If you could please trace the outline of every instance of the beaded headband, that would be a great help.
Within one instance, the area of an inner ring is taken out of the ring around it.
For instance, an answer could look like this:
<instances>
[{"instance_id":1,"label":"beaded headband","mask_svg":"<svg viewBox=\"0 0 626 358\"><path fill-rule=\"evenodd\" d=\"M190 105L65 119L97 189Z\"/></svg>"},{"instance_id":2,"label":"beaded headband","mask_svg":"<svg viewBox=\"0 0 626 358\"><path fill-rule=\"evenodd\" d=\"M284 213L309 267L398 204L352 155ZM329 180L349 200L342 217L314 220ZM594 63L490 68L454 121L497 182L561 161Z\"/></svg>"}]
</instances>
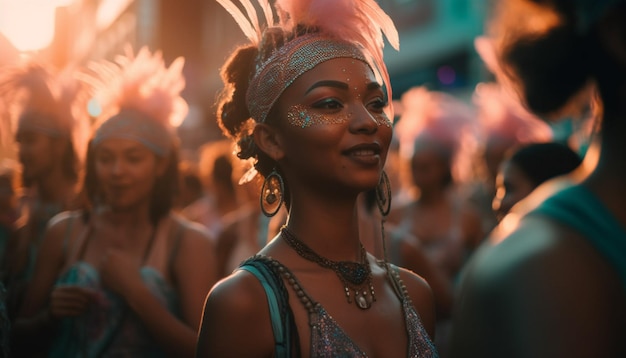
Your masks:
<instances>
[{"instance_id":1,"label":"beaded headband","mask_svg":"<svg viewBox=\"0 0 626 358\"><path fill-rule=\"evenodd\" d=\"M172 136L164 126L136 110L128 109L122 109L121 111L107 120L99 127L94 136L92 141L92 145L97 145L106 139L114 138L129 139L137 141L144 145L158 156L166 156L169 150L172 146Z\"/></svg>"},{"instance_id":2,"label":"beaded headband","mask_svg":"<svg viewBox=\"0 0 626 358\"><path fill-rule=\"evenodd\" d=\"M353 58L369 64L363 53L363 51L353 44L337 40L322 37L318 34L308 34L297 38L289 42L271 55L269 59L260 65L247 90L246 97L248 109L252 117L259 122L265 122L269 112L282 93L301 75L323 62L337 58Z\"/></svg>"},{"instance_id":3,"label":"beaded headband","mask_svg":"<svg viewBox=\"0 0 626 358\"><path fill-rule=\"evenodd\" d=\"M246 93L246 104L252 118L258 122L265 122L269 111L283 91L301 75L321 63L334 58L352 58L360 60L369 65L378 80L384 83L390 99L391 89L389 77L383 58L383 33L394 48L399 49L399 38L393 22L374 0L276 0L272 6L268 0L257 0L258 6L254 5L251 0L239 0L241 6L237 6L233 0L216 0L230 13L252 44L262 51L262 43L267 30L281 32L285 43L265 60L257 65ZM388 116L393 117L391 106L387 106ZM262 10L262 17L257 14L256 7ZM304 34L299 31L303 29L313 30Z\"/></svg>"}]
</instances>

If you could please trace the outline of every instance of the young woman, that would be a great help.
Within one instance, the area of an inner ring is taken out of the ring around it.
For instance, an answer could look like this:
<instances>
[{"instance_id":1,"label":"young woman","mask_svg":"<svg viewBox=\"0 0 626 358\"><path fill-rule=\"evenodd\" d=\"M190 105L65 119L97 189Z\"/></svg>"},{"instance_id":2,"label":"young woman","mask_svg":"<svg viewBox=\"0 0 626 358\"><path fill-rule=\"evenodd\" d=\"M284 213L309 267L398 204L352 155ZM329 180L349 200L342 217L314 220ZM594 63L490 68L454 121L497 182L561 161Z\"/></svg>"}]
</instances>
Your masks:
<instances>
[{"instance_id":1,"label":"young woman","mask_svg":"<svg viewBox=\"0 0 626 358\"><path fill-rule=\"evenodd\" d=\"M11 317L14 317L22 301L24 293L33 276L35 263L41 247L45 229L49 219L62 211L77 209L81 204L79 198L79 185L88 130L84 87L68 73L59 73L50 67L31 60L26 60L18 65L5 67L0 70L0 100L4 102L0 107L9 112L0 114L4 121L0 122L2 140L15 140L21 175L20 189L17 193L20 213L10 240L7 244L2 270L8 293L8 307Z\"/></svg>"},{"instance_id":2,"label":"young woman","mask_svg":"<svg viewBox=\"0 0 626 358\"><path fill-rule=\"evenodd\" d=\"M477 254L464 277L454 326L452 342L453 357L626 357L625 337L626 317L626 188L623 184L626 173L626 143L623 139L626 128L626 1L577 1L557 0L542 2L523 0L509 0L500 2L489 34L502 68L497 77L506 85L512 85L530 109L548 118L551 114L560 117L579 106L589 106L587 85L594 85L602 107L599 156L594 170L583 180L563 187L523 217L511 234L492 240L499 243Z\"/></svg>"},{"instance_id":3,"label":"young woman","mask_svg":"<svg viewBox=\"0 0 626 358\"><path fill-rule=\"evenodd\" d=\"M382 59L381 23L386 34L396 34L392 22L373 1L277 1L281 21L276 24L267 2L261 1L269 27L263 34L256 25L251 25L231 2L220 1L236 17L253 43L235 51L221 72L226 86L219 108L220 123L225 132L239 141L241 158L255 159L255 168L265 179L261 191L261 208L269 215L277 212L283 200L289 212L287 223L270 243L232 274L213 287L207 298L198 344L198 357L317 357L321 356L428 357L437 355L431 340L434 320L434 303L429 285L419 276L376 259L362 247L357 210L358 194L380 185L379 204L386 210L390 192L382 170L392 133L387 96L376 75L388 79ZM391 44L398 39L391 35Z\"/></svg>"},{"instance_id":4,"label":"young woman","mask_svg":"<svg viewBox=\"0 0 626 358\"><path fill-rule=\"evenodd\" d=\"M54 218L47 231L43 246L46 254L38 260L34 278L21 312L21 326L30 329L29 343L37 337L53 336L50 357L91 357L123 355L136 357L177 356L193 356L204 297L215 280L214 255L211 243L205 231L171 213L178 177L177 144L170 124L184 116L186 107L179 94L185 84L181 74L182 58L165 68L162 58L144 48L135 56L119 57L117 64L104 64L110 77L98 79L104 87L100 97L105 112L88 147L85 189L92 207L87 211L63 213Z\"/></svg>"}]
</instances>

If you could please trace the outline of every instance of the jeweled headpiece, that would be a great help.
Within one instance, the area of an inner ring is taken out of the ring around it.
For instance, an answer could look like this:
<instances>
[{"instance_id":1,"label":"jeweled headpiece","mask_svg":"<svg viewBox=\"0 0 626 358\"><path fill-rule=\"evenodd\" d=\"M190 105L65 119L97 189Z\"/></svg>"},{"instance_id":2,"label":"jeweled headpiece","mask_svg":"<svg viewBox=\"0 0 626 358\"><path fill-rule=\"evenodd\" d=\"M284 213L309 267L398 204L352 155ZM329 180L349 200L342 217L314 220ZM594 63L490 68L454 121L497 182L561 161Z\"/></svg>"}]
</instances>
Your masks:
<instances>
[{"instance_id":1,"label":"jeweled headpiece","mask_svg":"<svg viewBox=\"0 0 626 358\"><path fill-rule=\"evenodd\" d=\"M282 37L283 45L268 55L259 49L255 73L252 75L246 97L247 106L252 118L258 122L264 122L269 112L279 97L299 76L325 61L336 58L351 58L363 61L371 67L379 80L382 79L390 99L391 89L388 72L383 61L382 49L384 45L383 32L395 49L399 48L398 34L392 21L374 0L277 0L275 4L277 17L267 0L257 0L264 14L265 25L262 29L255 7L250 0L240 0L247 16L230 0L217 0L234 18L250 41L259 48L266 30ZM300 31L307 28L312 31ZM392 110L390 105L388 111Z\"/></svg>"},{"instance_id":2,"label":"jeweled headpiece","mask_svg":"<svg viewBox=\"0 0 626 358\"><path fill-rule=\"evenodd\" d=\"M173 129L182 122L188 111L187 103L180 95L185 85L182 69L184 64L184 59L180 57L173 61L169 68L165 67L161 52L151 53L145 46L134 56L129 48L125 56L118 56L114 62L99 62L89 65L92 72L82 77L95 88L94 96L100 104L103 110L96 125L97 129L92 140L92 145L96 145L108 138L121 138L137 140L158 155L165 156L172 147L174 138Z\"/></svg>"}]
</instances>

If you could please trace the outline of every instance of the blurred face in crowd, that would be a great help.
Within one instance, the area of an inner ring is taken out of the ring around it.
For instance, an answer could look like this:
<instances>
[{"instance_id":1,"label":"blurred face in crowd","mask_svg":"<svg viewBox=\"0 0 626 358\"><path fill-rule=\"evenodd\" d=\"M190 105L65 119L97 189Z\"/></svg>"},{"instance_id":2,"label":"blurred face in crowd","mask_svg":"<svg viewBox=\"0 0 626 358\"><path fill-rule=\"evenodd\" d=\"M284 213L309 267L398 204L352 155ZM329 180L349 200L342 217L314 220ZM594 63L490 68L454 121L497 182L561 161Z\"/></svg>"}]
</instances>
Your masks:
<instances>
[{"instance_id":1,"label":"blurred face in crowd","mask_svg":"<svg viewBox=\"0 0 626 358\"><path fill-rule=\"evenodd\" d=\"M418 187L422 191L426 191L440 189L446 186L449 182L449 163L441 152L435 146L425 142L415 146L415 151L411 160L411 170L414 185Z\"/></svg>"},{"instance_id":2,"label":"blurred face in crowd","mask_svg":"<svg viewBox=\"0 0 626 358\"><path fill-rule=\"evenodd\" d=\"M299 77L291 86L287 88L277 103L276 109L281 120L287 119L279 124L286 154L284 160L299 179L317 186L335 187L339 190L354 189L359 192L375 187L378 183L386 158L392 135L391 122L383 111L387 104L383 90L368 65L361 61L347 58L337 58L322 63Z\"/></svg>"},{"instance_id":3,"label":"blurred face in crowd","mask_svg":"<svg viewBox=\"0 0 626 358\"><path fill-rule=\"evenodd\" d=\"M17 132L16 139L18 146L18 154L19 160L22 165L22 176L25 182L36 180L48 174L53 170L55 166L60 164L61 160L61 154L63 149L62 140L50 136L40 132L29 130Z\"/></svg>"},{"instance_id":4,"label":"blurred face in crowd","mask_svg":"<svg viewBox=\"0 0 626 358\"><path fill-rule=\"evenodd\" d=\"M144 204L149 204L150 197L156 180L165 170L165 161L158 157L144 145L135 140L118 138L108 138L99 143L96 149L94 157L96 175L106 203L115 210L129 209Z\"/></svg>"},{"instance_id":5,"label":"blurred face in crowd","mask_svg":"<svg viewBox=\"0 0 626 358\"><path fill-rule=\"evenodd\" d=\"M509 161L506 161L501 164L500 170L496 178L496 194L493 200L492 207L499 219L505 216L515 204L527 196L534 190L535 186L532 182L517 165Z\"/></svg>"}]
</instances>

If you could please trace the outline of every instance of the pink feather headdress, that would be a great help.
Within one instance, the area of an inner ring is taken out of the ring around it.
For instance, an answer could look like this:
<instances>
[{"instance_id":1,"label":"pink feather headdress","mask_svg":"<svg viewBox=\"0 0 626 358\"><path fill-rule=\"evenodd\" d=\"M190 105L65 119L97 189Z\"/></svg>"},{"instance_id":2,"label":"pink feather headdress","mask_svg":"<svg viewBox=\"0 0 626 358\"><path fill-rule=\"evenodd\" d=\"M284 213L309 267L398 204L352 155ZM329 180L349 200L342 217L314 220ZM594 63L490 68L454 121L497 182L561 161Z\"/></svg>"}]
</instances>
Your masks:
<instances>
[{"instance_id":1,"label":"pink feather headdress","mask_svg":"<svg viewBox=\"0 0 626 358\"><path fill-rule=\"evenodd\" d=\"M103 110L96 123L97 130L93 139L94 145L109 137L127 138L138 140L159 154L164 155L171 146L172 132L184 119L188 110L187 102L179 95L185 86L185 80L182 74L184 59L180 56L167 68L160 52L151 53L147 47L142 47L135 56L128 47L125 56L117 56L114 62L96 62L89 66L90 72L83 75L83 79L94 87L94 97L99 103Z\"/></svg>"},{"instance_id":2,"label":"pink feather headdress","mask_svg":"<svg viewBox=\"0 0 626 358\"><path fill-rule=\"evenodd\" d=\"M476 148L475 139L478 133L478 129L475 109L471 106L450 94L443 92L429 90L424 87L414 87L403 94L401 100L402 111L395 130L400 146L400 155L408 160L414 155L416 148L428 148L435 149L450 160L452 172L456 180L463 181L472 175L472 161Z\"/></svg>"},{"instance_id":3,"label":"pink feather headdress","mask_svg":"<svg viewBox=\"0 0 626 358\"><path fill-rule=\"evenodd\" d=\"M284 40L292 44L287 44L269 56L261 57L257 63L257 71L252 78L247 97L249 110L253 118L260 122L264 121L269 110L285 88L298 76L320 63L331 58L348 57L365 60L386 87L390 99L391 89L388 72L383 61L384 34L395 49L399 49L399 38L393 22L374 0L277 0L273 10L268 0L257 0L264 16L260 19L251 0L239 0L246 14L231 0L217 0L234 18L252 44L260 47L264 32L269 29L275 32L282 32ZM315 29L315 34L298 35L297 31L302 28ZM299 58L300 62L295 63L291 58ZM389 106L389 116L393 115ZM351 44L347 46L341 44Z\"/></svg>"},{"instance_id":4,"label":"pink feather headdress","mask_svg":"<svg viewBox=\"0 0 626 358\"><path fill-rule=\"evenodd\" d=\"M501 84L493 83L481 83L476 87L473 97L473 101L478 109L478 117L485 141L490 139L497 140L507 143L511 146L527 143L544 142L553 140L553 132L550 126L544 121L528 111L511 92L504 89Z\"/></svg>"},{"instance_id":5,"label":"pink feather headdress","mask_svg":"<svg viewBox=\"0 0 626 358\"><path fill-rule=\"evenodd\" d=\"M84 151L89 129L89 121L87 113L87 105L88 95L85 87L75 76L71 68L58 72L53 69L31 59L28 59L18 65L2 68L0 73L0 105L2 112L0 116L0 139L4 143L11 143L16 132L28 130L40 132L54 137L65 137L71 139L76 153L80 158Z\"/></svg>"}]
</instances>

